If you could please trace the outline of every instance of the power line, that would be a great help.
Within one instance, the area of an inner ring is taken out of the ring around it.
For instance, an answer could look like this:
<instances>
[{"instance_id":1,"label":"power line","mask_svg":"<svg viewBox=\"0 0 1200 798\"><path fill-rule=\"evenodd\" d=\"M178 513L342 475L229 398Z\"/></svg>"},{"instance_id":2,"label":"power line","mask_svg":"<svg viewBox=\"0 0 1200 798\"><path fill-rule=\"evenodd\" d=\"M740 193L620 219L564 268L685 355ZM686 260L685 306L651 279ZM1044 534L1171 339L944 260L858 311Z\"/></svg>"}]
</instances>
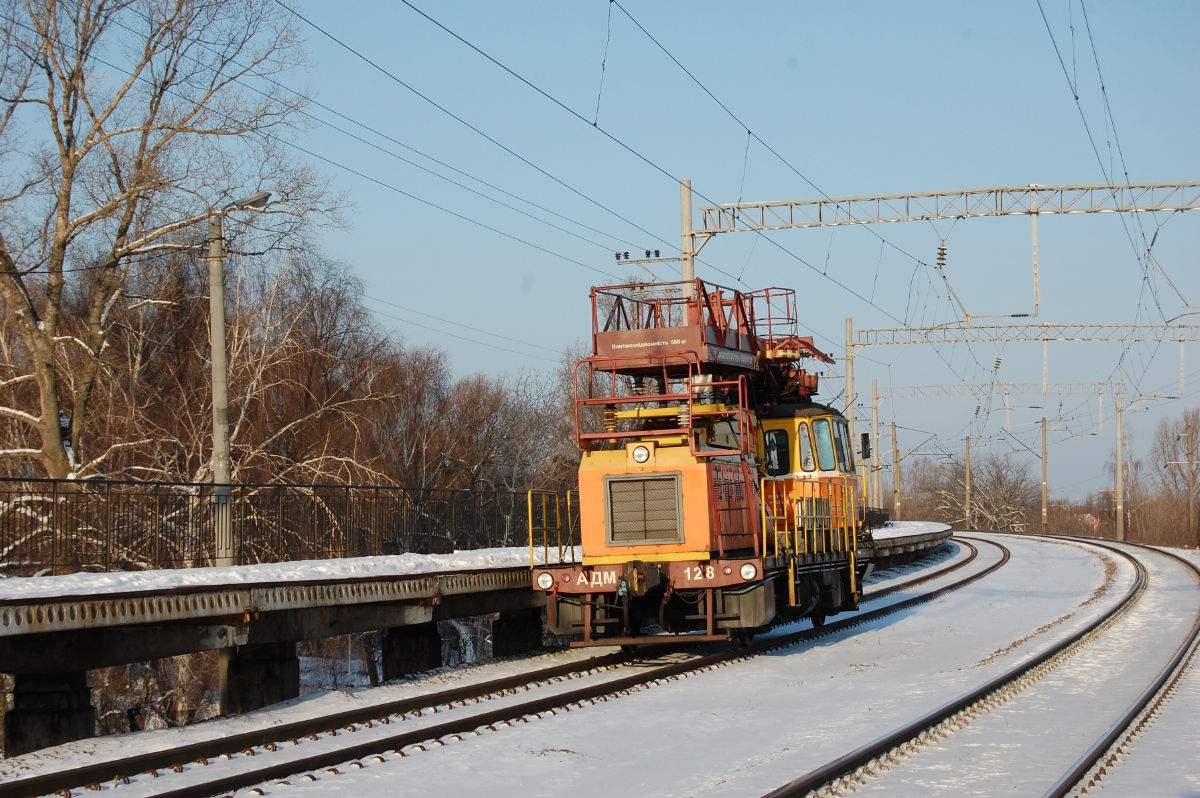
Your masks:
<instances>
[{"instance_id":1,"label":"power line","mask_svg":"<svg viewBox=\"0 0 1200 798\"><path fill-rule=\"evenodd\" d=\"M298 145L267 132L260 130L255 134L291 148L411 199L512 240L613 279L621 279L610 273L515 236L412 194ZM141 82L150 82L146 77L136 75L92 53L91 58L97 62ZM36 34L36 30L15 19L6 16L2 18ZM210 109L231 121L237 122L230 114L214 109ZM168 92L178 95L176 91Z\"/></svg>"},{"instance_id":2,"label":"power line","mask_svg":"<svg viewBox=\"0 0 1200 798\"><path fill-rule=\"evenodd\" d=\"M327 38L434 107L549 179L576 195L658 241L668 247L678 249L678 246L670 243L568 184L534 163L435 101L313 22L280 0L274 0L277 4Z\"/></svg>"},{"instance_id":3,"label":"power line","mask_svg":"<svg viewBox=\"0 0 1200 798\"><path fill-rule=\"evenodd\" d=\"M745 158L748 159L748 146L751 136L794 173L821 195L829 200L829 195L760 137L710 90L635 18L616 0L611 0L634 25L640 30L708 96L747 133L747 146ZM872 297L864 296L835 278L829 276L826 270L817 269L815 266L768 237L768 242L810 269L893 320L903 325L907 324L874 302ZM883 243L900 252L928 270L929 265L889 241L869 226L866 229ZM952 372L961 379L964 379L938 351L938 355ZM971 350L970 355L982 369L982 365ZM412 6L407 0L403 0L408 5ZM716 205L712 200L708 200L711 204ZM764 237L760 231L758 237Z\"/></svg>"},{"instance_id":4,"label":"power line","mask_svg":"<svg viewBox=\"0 0 1200 798\"><path fill-rule=\"evenodd\" d=\"M516 236L417 196L392 185L293 143L268 133L260 132L258 134L290 147L328 164L396 193L514 241L615 280L620 280L615 275Z\"/></svg>"},{"instance_id":5,"label":"power line","mask_svg":"<svg viewBox=\"0 0 1200 798\"><path fill-rule=\"evenodd\" d=\"M429 161L501 194L580 227L631 247L638 247L636 243L598 229L515 194L444 162L298 91L263 73L254 71L233 59L227 59L229 63L266 82L288 92L298 98ZM586 242L607 250L612 248L547 221L460 183L302 109L297 109L297 113L317 123L332 129L400 161L489 201ZM269 99L268 93L239 79L234 79L237 83ZM201 42L196 46L222 58L226 56ZM217 70L194 57L186 56L194 63L215 73ZM117 20L113 20L114 24L133 34L139 33Z\"/></svg>"},{"instance_id":6,"label":"power line","mask_svg":"<svg viewBox=\"0 0 1200 798\"><path fill-rule=\"evenodd\" d=\"M1064 61L1041 1L1037 0L1039 10L1065 78L1071 91L1074 102L1082 122L1094 155L1106 180L1111 184L1112 180L1101 155L1080 101L1077 81L1073 82ZM1166 317L1153 284L1148 262L1143 257L1123 216L1121 220L1122 227L1130 243L1143 275L1142 286L1135 311L1135 320L1140 316L1146 288L1148 287L1160 316L1164 322ZM1080 0L1092 49L1106 112L1106 131L1111 125L1127 183L1129 182L1128 171L1116 131L1095 47L1086 13L1086 8ZM1120 369L1131 347L1125 346L1112 373ZM1137 224L1145 245L1145 236L1140 219L1136 219ZM1151 363L1158 351L1157 346L1151 356ZM1148 362L1143 371L1143 377L1150 367Z\"/></svg>"},{"instance_id":7,"label":"power line","mask_svg":"<svg viewBox=\"0 0 1200 798\"><path fill-rule=\"evenodd\" d=\"M681 180L664 168L596 124L588 121L585 117L446 26L433 18L407 0L401 0L406 6L443 31L578 120L597 130L607 138L677 184ZM823 272L810 263L767 236L770 244L844 290L895 321L903 323L891 313L847 285ZM314 25L317 30L348 50L395 79L400 81L330 34ZM943 356L948 368L960 379L964 379ZM709 264L714 269L736 280L736 276ZM699 197L713 204L717 204L698 190ZM313 24L297 13L297 16L309 24ZM281 0L274 1L282 5Z\"/></svg>"},{"instance_id":8,"label":"power line","mask_svg":"<svg viewBox=\"0 0 1200 798\"><path fill-rule=\"evenodd\" d=\"M368 299L408 312L458 327L492 336L504 340L530 347L558 354L558 350L509 337L487 330L474 327L430 314L392 302L374 297L368 297Z\"/></svg>"},{"instance_id":9,"label":"power line","mask_svg":"<svg viewBox=\"0 0 1200 798\"><path fill-rule=\"evenodd\" d=\"M477 340L446 331L437 329L374 309L370 309L372 313L435 333L478 345L524 357L533 358L547 362L558 363L558 360L519 351Z\"/></svg>"},{"instance_id":10,"label":"power line","mask_svg":"<svg viewBox=\"0 0 1200 798\"><path fill-rule=\"evenodd\" d=\"M674 63L703 91L741 127L746 130L748 137L752 137L794 173L821 195L828 199L829 195L758 135L752 132L749 126L738 117L697 78L616 0L611 1ZM920 259L889 241L876 231L868 227L868 231L889 246L908 257L921 263Z\"/></svg>"}]
</instances>

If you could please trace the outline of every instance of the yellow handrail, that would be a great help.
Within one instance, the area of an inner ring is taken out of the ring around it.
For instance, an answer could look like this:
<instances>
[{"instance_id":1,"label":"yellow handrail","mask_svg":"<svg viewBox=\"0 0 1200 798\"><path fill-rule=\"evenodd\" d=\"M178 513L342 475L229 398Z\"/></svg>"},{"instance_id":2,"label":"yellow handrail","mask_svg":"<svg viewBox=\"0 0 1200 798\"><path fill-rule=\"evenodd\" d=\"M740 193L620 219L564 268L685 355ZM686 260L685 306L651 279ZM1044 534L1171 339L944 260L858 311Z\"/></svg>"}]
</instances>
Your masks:
<instances>
[{"instance_id":1,"label":"yellow handrail","mask_svg":"<svg viewBox=\"0 0 1200 798\"><path fill-rule=\"evenodd\" d=\"M832 479L809 479L793 477L764 477L760 483L761 512L763 536L762 549L767 556L788 553L800 555L853 551L856 546L859 521L854 499L854 487L849 478L844 476Z\"/></svg>"},{"instance_id":2,"label":"yellow handrail","mask_svg":"<svg viewBox=\"0 0 1200 798\"><path fill-rule=\"evenodd\" d=\"M559 563L574 562L574 547L573 532L570 528L572 503L571 494L575 491L567 491L566 496L568 534L565 544L563 538L562 496L556 492L538 489L530 489L527 495L530 558L530 568L535 567L539 535L543 556L543 564L549 564L550 538L553 533Z\"/></svg>"}]
</instances>

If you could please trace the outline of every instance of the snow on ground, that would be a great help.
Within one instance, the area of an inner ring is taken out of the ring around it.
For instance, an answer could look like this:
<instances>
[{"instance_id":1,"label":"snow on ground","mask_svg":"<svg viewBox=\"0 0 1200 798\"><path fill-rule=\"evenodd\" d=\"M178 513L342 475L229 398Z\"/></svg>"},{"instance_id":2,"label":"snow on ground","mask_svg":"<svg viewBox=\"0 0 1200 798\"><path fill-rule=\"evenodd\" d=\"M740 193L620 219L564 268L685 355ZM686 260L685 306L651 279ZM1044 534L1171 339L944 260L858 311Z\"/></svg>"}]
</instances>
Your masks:
<instances>
[{"instance_id":1,"label":"snow on ground","mask_svg":"<svg viewBox=\"0 0 1200 798\"><path fill-rule=\"evenodd\" d=\"M1104 566L1096 556L1078 546L1018 539L1004 541L1014 550L1014 561L991 576L935 601L839 634L639 692L606 703L496 731L380 763L370 759L364 768L338 776L322 773L317 783L293 781L292 787L267 787L268 794L302 795L314 789L364 798L394 794L399 783L412 795L466 794L485 784L496 795L610 795L617 775L624 790L649 795L759 795L959 694L1091 620L1121 595L1132 578L1132 569L1119 564L1114 587L1101 600L1083 605L1104 582ZM999 553L985 544L974 568L996 560Z\"/></svg>"},{"instance_id":2,"label":"snow on ground","mask_svg":"<svg viewBox=\"0 0 1200 798\"><path fill-rule=\"evenodd\" d=\"M1142 556L1151 586L1133 606L1105 631L1102 638L1067 660L1013 698L856 791L856 796L884 796L898 793L930 796L1042 795L1135 700L1156 673L1167 664L1200 611L1200 596L1194 579L1175 562L1159 555ZM1180 752L1179 738L1171 734L1172 744L1157 748L1151 738L1142 747L1146 757L1131 752L1112 773L1126 786L1108 793L1115 795L1195 795L1200 789L1200 775L1185 768L1165 766ZM1194 722L1179 732L1195 741L1200 725ZM1011 756L1014 751L1038 751L1038 756Z\"/></svg>"},{"instance_id":3,"label":"snow on ground","mask_svg":"<svg viewBox=\"0 0 1200 798\"><path fill-rule=\"evenodd\" d=\"M0 578L0 601L24 601L61 596L104 595L127 592L156 592L183 588L224 587L242 587L267 584L318 582L444 572L530 566L529 547L508 547L455 552L451 554L414 554L258 564L245 566L101 573L80 573L58 576ZM542 550L535 551L535 562L543 563ZM550 550L550 562L558 562L557 550Z\"/></svg>"},{"instance_id":4,"label":"snow on ground","mask_svg":"<svg viewBox=\"0 0 1200 798\"><path fill-rule=\"evenodd\" d=\"M617 778L623 791L647 795L760 795L954 697L1085 624L1118 599L1132 579L1132 568L1118 564L1115 587L1101 600L1081 606L1105 582L1105 567L1096 555L1077 546L1006 538L1015 560L992 575L937 600L848 631L578 710L450 743L335 776L322 773L316 783L293 781L292 787L266 787L267 795L351 795L357 798L392 795L398 783L412 796L469 794L485 783L494 795L610 796ZM975 567L997 560L998 552L985 544ZM1030 631L1048 625L1046 632L1030 636Z\"/></svg>"},{"instance_id":5,"label":"snow on ground","mask_svg":"<svg viewBox=\"0 0 1200 798\"><path fill-rule=\"evenodd\" d=\"M612 652L615 648L568 650L452 668L444 668L403 681L378 687L314 693L237 717L216 719L186 727L93 738L0 761L0 782L51 772L86 763L121 760L127 757L346 711L368 708L411 697L484 682L540 668L581 661ZM921 561L876 572L868 581L868 590L903 584L920 577L931 567L950 559L963 559L968 553L961 547L951 546ZM776 633L794 632L798 625L791 624ZM573 689L582 684L574 680L568 684Z\"/></svg>"}]
</instances>

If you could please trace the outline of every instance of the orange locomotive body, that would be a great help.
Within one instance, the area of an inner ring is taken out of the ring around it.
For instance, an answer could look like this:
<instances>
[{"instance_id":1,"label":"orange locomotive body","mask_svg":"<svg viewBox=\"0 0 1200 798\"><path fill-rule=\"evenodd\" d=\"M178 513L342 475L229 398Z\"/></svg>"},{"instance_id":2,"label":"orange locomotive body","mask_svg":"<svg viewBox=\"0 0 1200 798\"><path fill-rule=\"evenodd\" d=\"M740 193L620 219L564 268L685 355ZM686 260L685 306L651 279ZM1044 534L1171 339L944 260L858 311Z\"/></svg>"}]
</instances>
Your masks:
<instances>
[{"instance_id":1,"label":"orange locomotive body","mask_svg":"<svg viewBox=\"0 0 1200 798\"><path fill-rule=\"evenodd\" d=\"M674 640L670 633L685 633L694 641L749 637L781 615L812 618L819 625L827 615L857 607L870 549L860 549L862 496L844 416L812 401L818 379L799 366L806 357L833 362L797 333L794 292L782 288L743 293L695 280L678 284L634 284L593 289L593 353L575 366L576 437L582 451L578 497L581 562L546 562L532 568L533 587L548 594L548 625L554 633L574 635L573 645L634 644Z\"/></svg>"}]
</instances>

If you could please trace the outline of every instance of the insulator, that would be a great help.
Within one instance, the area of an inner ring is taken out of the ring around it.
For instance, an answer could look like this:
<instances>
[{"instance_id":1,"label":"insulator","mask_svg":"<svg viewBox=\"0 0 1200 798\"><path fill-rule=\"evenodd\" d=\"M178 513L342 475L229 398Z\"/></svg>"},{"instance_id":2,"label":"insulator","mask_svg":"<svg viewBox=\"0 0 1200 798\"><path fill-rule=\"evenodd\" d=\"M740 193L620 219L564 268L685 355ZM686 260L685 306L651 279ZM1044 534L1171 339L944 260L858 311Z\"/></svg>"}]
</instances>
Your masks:
<instances>
[{"instance_id":1,"label":"insulator","mask_svg":"<svg viewBox=\"0 0 1200 798\"><path fill-rule=\"evenodd\" d=\"M1002 356L997 356L995 360L994 369L997 372L1001 366Z\"/></svg>"},{"instance_id":2,"label":"insulator","mask_svg":"<svg viewBox=\"0 0 1200 798\"><path fill-rule=\"evenodd\" d=\"M606 432L615 432L617 427L616 412L614 408L604 408L604 426Z\"/></svg>"},{"instance_id":3,"label":"insulator","mask_svg":"<svg viewBox=\"0 0 1200 798\"><path fill-rule=\"evenodd\" d=\"M630 256L629 252L624 252L623 255L624 259L627 260L631 257Z\"/></svg>"},{"instance_id":4,"label":"insulator","mask_svg":"<svg viewBox=\"0 0 1200 798\"><path fill-rule=\"evenodd\" d=\"M621 253L616 251L615 256L618 263L621 259Z\"/></svg>"},{"instance_id":5,"label":"insulator","mask_svg":"<svg viewBox=\"0 0 1200 798\"><path fill-rule=\"evenodd\" d=\"M686 407L681 407L679 410L679 426L682 428L686 428L690 426L690 410Z\"/></svg>"},{"instance_id":6,"label":"insulator","mask_svg":"<svg viewBox=\"0 0 1200 798\"><path fill-rule=\"evenodd\" d=\"M651 256L651 251L649 250L645 250L645 258L649 259Z\"/></svg>"},{"instance_id":7,"label":"insulator","mask_svg":"<svg viewBox=\"0 0 1200 798\"><path fill-rule=\"evenodd\" d=\"M656 249L655 251L654 249L654 256L656 259L660 257L660 251Z\"/></svg>"},{"instance_id":8,"label":"insulator","mask_svg":"<svg viewBox=\"0 0 1200 798\"><path fill-rule=\"evenodd\" d=\"M945 266L946 254L946 246L944 242L938 246L938 252L937 259L938 267L940 268Z\"/></svg>"}]
</instances>

